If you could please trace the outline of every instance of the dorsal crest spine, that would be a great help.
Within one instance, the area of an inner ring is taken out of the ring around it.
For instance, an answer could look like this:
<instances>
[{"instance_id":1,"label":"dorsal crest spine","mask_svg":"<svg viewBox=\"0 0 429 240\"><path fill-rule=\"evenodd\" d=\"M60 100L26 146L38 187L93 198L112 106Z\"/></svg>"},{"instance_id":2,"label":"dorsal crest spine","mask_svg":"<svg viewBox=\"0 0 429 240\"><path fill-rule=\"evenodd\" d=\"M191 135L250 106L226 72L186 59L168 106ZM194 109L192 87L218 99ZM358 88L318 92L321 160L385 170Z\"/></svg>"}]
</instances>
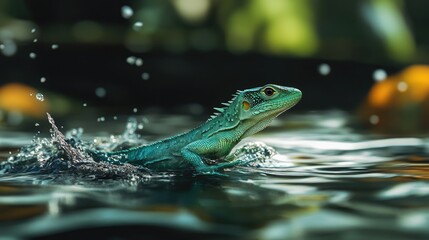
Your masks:
<instances>
[{"instance_id":1,"label":"dorsal crest spine","mask_svg":"<svg viewBox=\"0 0 429 240\"><path fill-rule=\"evenodd\" d=\"M208 120L209 121L215 118L221 114L222 113L224 113L227 108L233 103L235 99L242 91L238 90L235 94L231 95L234 97L226 103L222 103L222 105L225 107L216 107L213 109L217 111L216 112L212 114Z\"/></svg>"}]
</instances>

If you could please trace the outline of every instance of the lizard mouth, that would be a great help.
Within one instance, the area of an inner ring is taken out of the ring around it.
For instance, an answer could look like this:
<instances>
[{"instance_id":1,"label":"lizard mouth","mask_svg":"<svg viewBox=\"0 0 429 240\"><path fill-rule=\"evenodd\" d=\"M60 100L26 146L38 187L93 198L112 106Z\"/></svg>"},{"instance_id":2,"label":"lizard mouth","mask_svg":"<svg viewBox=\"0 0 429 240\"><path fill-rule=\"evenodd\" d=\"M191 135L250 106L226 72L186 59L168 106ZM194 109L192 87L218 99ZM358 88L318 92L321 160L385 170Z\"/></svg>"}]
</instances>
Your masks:
<instances>
[{"instance_id":1,"label":"lizard mouth","mask_svg":"<svg viewBox=\"0 0 429 240\"><path fill-rule=\"evenodd\" d=\"M270 117L273 116L275 117L283 112L288 110L294 106L300 101L301 97L301 92L296 93L298 94L294 94L287 98L288 99L283 99L273 100L259 106L255 109L254 110L254 116L269 112L271 112L266 115Z\"/></svg>"}]
</instances>

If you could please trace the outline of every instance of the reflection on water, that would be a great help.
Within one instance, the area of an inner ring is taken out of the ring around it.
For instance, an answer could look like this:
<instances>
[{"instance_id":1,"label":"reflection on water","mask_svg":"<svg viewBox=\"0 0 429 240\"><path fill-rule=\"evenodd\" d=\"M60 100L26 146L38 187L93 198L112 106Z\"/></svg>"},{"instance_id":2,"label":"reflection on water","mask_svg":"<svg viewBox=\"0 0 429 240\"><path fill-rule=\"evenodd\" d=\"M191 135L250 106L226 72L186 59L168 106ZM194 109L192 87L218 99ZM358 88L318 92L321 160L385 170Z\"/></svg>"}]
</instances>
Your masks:
<instances>
[{"instance_id":1,"label":"reflection on water","mask_svg":"<svg viewBox=\"0 0 429 240\"><path fill-rule=\"evenodd\" d=\"M45 172L39 170L21 172L17 171L0 174L0 235L11 237L68 237L95 236L107 238L141 236L150 239L168 238L183 239L195 238L214 239L244 238L251 239L361 239L366 237L380 239L394 239L427 238L429 234L429 176L428 139L423 137L389 138L359 132L346 125L348 116L343 113L322 112L313 114L288 116L285 121L277 121L272 128L245 141L249 143L262 142L274 148L277 154L270 158L255 158L246 165L224 170L228 177L216 176L200 176L142 173L143 178L131 178L125 169L113 169L112 171L124 171L113 178L109 175L101 175L97 172L84 171L80 168L70 171L64 170ZM24 144L25 136L12 134L0 136L1 150L0 160L9 158L9 152ZM262 151L275 151L261 143L255 143L236 150L236 158L251 158ZM127 132L131 139L127 144L132 145L144 141ZM109 146L109 140L103 139L103 146ZM122 134L121 139L128 138Z\"/></svg>"}]
</instances>

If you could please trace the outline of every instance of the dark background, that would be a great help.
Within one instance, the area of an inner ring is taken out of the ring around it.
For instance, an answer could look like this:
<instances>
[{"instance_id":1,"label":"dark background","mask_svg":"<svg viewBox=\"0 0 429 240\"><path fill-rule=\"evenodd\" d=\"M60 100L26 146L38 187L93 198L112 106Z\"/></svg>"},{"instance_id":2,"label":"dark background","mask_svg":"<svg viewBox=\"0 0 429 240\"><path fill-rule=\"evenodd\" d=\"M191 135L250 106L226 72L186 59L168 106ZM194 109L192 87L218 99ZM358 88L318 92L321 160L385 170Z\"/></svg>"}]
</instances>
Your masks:
<instances>
[{"instance_id":1,"label":"dark background","mask_svg":"<svg viewBox=\"0 0 429 240\"><path fill-rule=\"evenodd\" d=\"M20 82L46 91L59 93L80 103L85 102L103 109L118 112L130 112L131 107L138 106L144 109L151 106L158 106L164 109L174 108L183 104L198 103L208 109L228 100L236 90L259 86L269 83L297 87L303 91L303 101L297 106L297 110L322 109L336 109L353 110L359 105L374 82L372 75L375 70L381 68L390 74L400 70L407 65L427 62L429 35L427 29L429 1L391 1L397 6L413 37L413 43L416 48L411 57L392 58L383 41L367 23L362 13L365 4L373 4L378 1L308 1L308 6L313 12L313 29L319 41L317 50L310 54L278 53L255 46L246 51L232 51L225 44L225 32L221 12L228 7L231 14L245 8L249 1L237 1L232 4L225 1L210 1L212 5L204 20L190 23L180 18L171 1L75 1L67 0L9 1L1 0L3 29L15 21L22 20L34 24L38 32L32 35L26 28L27 36L16 40L18 51L12 56L0 56L0 85L9 82ZM137 51L126 45L127 39L133 33L132 26L137 10L146 8L147 18L143 21L142 33L137 36L143 47ZM80 38L73 35L75 25L82 21L92 21L102 32L102 37L91 39ZM192 43L192 33L201 29L210 31L217 41L208 47ZM134 15L130 20L121 17L121 8L124 4L134 8ZM140 67L128 64L125 59L130 56L140 57L145 63ZM331 68L330 74L323 76L317 71L321 63L328 63ZM99 98L93 93L97 87L106 88L106 97ZM151 9L158 14L158 20L149 20ZM144 71L150 74L150 80L143 80L141 75ZM29 58L30 51L38 54L36 59ZM49 80L45 83L39 83L41 75ZM53 43L60 45L55 51L50 48ZM147 39L151 39L150 47L146 47ZM33 38L39 39L35 44Z\"/></svg>"}]
</instances>

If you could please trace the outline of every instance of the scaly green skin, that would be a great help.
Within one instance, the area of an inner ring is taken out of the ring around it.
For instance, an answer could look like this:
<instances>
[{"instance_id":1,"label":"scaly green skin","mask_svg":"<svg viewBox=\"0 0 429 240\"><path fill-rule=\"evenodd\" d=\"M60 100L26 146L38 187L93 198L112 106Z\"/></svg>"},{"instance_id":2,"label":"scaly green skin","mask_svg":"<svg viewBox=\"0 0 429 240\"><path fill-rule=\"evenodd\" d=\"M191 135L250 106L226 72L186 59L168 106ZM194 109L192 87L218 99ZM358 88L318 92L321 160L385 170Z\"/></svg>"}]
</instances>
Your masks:
<instances>
[{"instance_id":1,"label":"scaly green skin","mask_svg":"<svg viewBox=\"0 0 429 240\"><path fill-rule=\"evenodd\" d=\"M238 161L223 162L212 165L206 163L205 159L220 159L228 155L234 146L244 138L262 130L276 117L283 112L294 106L301 98L302 94L298 89L270 84L265 86L237 92L233 99L222 108L214 108L219 111L202 125L190 131L164 140L158 141L148 145L132 148L121 151L105 153L100 155L104 160L114 162L118 161L124 163L124 162L142 166L157 171L176 171L182 169L192 169L192 167L199 173L212 173L216 170L236 165Z\"/></svg>"}]
</instances>

